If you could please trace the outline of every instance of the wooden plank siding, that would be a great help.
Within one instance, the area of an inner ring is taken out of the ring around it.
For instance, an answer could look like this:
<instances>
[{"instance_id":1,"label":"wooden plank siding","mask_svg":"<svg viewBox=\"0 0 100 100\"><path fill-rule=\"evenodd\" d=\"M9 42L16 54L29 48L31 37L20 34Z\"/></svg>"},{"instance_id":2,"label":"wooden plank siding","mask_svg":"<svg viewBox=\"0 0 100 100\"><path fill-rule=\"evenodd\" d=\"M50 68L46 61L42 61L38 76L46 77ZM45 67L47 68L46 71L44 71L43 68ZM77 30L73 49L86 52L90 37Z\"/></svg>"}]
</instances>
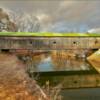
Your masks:
<instances>
[{"instance_id":1,"label":"wooden plank siding","mask_svg":"<svg viewBox=\"0 0 100 100\"><path fill-rule=\"evenodd\" d=\"M23 49L38 50L60 50L75 49L99 49L100 47L100 37L0 37L0 49Z\"/></svg>"}]
</instances>

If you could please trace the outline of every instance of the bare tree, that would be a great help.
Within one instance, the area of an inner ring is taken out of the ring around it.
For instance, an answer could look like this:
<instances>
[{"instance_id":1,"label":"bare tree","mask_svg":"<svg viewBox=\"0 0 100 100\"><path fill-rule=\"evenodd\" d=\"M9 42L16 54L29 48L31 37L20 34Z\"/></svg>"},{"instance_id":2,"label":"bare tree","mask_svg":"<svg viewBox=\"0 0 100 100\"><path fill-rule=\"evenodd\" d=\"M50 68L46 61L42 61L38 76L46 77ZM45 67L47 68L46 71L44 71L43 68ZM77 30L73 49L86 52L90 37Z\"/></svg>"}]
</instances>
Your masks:
<instances>
[{"instance_id":1,"label":"bare tree","mask_svg":"<svg viewBox=\"0 0 100 100\"><path fill-rule=\"evenodd\" d=\"M17 27L16 27L15 23L13 23L10 19L8 14L1 8L0 9L0 31L9 31L10 33L10 31L14 32L17 31Z\"/></svg>"},{"instance_id":2,"label":"bare tree","mask_svg":"<svg viewBox=\"0 0 100 100\"><path fill-rule=\"evenodd\" d=\"M16 23L18 30L18 32L39 32L40 30L40 24L39 19L35 16L31 14L21 13L17 15L16 14L12 12L11 15L12 20Z\"/></svg>"}]
</instances>

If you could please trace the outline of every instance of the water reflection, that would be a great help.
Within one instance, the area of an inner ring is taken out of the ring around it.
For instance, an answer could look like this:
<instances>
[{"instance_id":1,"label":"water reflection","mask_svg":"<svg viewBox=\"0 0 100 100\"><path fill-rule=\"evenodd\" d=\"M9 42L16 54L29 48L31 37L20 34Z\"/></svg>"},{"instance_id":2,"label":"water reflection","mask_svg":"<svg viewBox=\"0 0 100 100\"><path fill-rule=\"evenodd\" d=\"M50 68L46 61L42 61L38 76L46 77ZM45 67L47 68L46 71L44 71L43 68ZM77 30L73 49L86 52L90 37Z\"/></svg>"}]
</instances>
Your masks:
<instances>
[{"instance_id":1,"label":"water reflection","mask_svg":"<svg viewBox=\"0 0 100 100\"><path fill-rule=\"evenodd\" d=\"M43 72L58 71L73 71L86 70L90 70L92 68L90 64L84 59L86 58L82 59L84 58L77 58L73 55L75 54L70 54L63 52L52 51L50 52L38 55L33 56L32 60L31 64L32 63L31 69L32 68L34 68L30 70L37 72Z\"/></svg>"}]
</instances>

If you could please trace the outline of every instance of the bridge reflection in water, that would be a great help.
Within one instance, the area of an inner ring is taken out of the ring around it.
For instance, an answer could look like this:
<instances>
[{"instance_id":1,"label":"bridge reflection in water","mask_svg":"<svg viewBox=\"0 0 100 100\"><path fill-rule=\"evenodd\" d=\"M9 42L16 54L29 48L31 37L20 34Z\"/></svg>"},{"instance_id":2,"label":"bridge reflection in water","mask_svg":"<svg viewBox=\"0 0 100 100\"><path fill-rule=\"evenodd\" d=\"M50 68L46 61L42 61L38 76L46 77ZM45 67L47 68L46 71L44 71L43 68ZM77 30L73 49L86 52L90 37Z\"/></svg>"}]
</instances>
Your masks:
<instances>
[{"instance_id":1,"label":"bridge reflection in water","mask_svg":"<svg viewBox=\"0 0 100 100\"><path fill-rule=\"evenodd\" d=\"M74 53L71 53L63 51L50 51L52 52L45 53L38 55L33 56L31 61L27 63L29 64L28 66L30 67L28 67L30 71L31 72L44 74L47 73L45 74L50 74L51 72L51 75L55 73L55 75L60 74L60 75L63 74L61 75L65 74L69 74L67 73L71 74L76 72L76 74L81 73L79 72L84 72L84 75L87 70L88 74L90 72L95 72L96 74L96 70L87 62L86 58L82 58L82 57L79 58L74 55Z\"/></svg>"},{"instance_id":2,"label":"bridge reflection in water","mask_svg":"<svg viewBox=\"0 0 100 100\"><path fill-rule=\"evenodd\" d=\"M80 100L81 96L83 99L84 100L90 100L90 98L94 100L94 95L96 98L96 100L98 100L98 98L100 98L99 94L95 95L96 91L100 91L100 88L96 88L99 87L100 87L100 76L96 70L94 68L86 59L86 57L83 58L83 56L81 57L76 57L74 54L76 53L70 52L70 53L66 51L52 51L50 52L41 54L33 56L31 60L31 61L28 62L29 66L28 68L30 76L33 77L36 75L39 75L37 82L42 86L48 81L49 81L51 87L57 86L58 84L62 84L62 86L61 95L63 96L63 100L69 99L72 100ZM90 87L91 89L89 89ZM91 91L92 90L92 93Z\"/></svg>"},{"instance_id":3,"label":"bridge reflection in water","mask_svg":"<svg viewBox=\"0 0 100 100\"><path fill-rule=\"evenodd\" d=\"M88 87L96 87L100 86L100 79L97 71L92 66L89 62L87 62L86 58L77 58L73 53L69 53L62 51L63 52L56 51L52 51L50 52L41 54L33 56L32 59L27 62L28 70L29 74L31 77L37 75L35 76L39 75L39 79L38 80L41 85L45 84L45 82L49 80L52 86L56 85L60 83L63 83L63 88L71 88Z\"/></svg>"}]
</instances>

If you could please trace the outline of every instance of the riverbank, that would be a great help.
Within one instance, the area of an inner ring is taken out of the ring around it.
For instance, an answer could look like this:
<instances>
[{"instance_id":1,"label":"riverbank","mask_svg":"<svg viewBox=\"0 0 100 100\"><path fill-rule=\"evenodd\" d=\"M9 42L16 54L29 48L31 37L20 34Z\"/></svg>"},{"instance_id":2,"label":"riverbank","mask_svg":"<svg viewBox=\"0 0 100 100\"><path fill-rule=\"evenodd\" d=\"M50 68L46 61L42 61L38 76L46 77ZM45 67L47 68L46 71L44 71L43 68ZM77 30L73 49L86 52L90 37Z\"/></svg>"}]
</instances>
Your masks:
<instances>
[{"instance_id":1,"label":"riverbank","mask_svg":"<svg viewBox=\"0 0 100 100\"><path fill-rule=\"evenodd\" d=\"M26 70L25 66L26 68L25 64L20 61L15 55L11 54L0 53L0 100L38 100L41 95L41 98L45 98L45 95L41 89L37 84L35 80L30 78L29 79L28 73L27 75L25 68Z\"/></svg>"}]
</instances>

